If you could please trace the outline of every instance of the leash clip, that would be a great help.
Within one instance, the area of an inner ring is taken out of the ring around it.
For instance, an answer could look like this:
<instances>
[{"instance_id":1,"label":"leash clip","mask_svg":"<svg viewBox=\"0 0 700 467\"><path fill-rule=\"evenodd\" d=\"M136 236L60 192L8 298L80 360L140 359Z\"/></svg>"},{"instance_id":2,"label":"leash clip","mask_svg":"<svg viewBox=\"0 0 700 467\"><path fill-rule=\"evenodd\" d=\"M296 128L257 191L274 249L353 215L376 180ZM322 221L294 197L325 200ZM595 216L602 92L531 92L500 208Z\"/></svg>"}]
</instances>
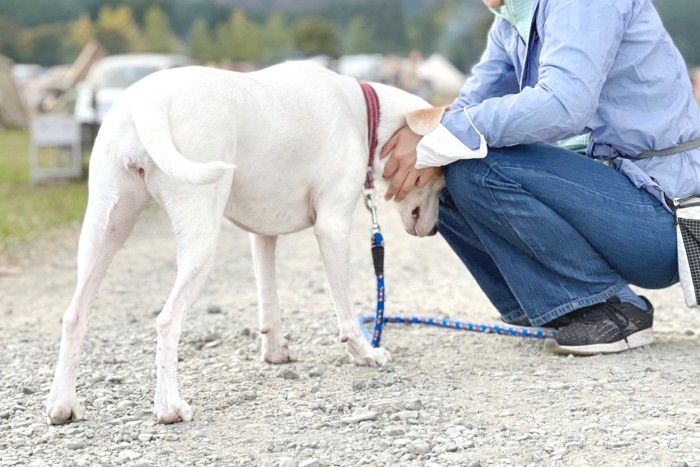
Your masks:
<instances>
[{"instance_id":1,"label":"leash clip","mask_svg":"<svg viewBox=\"0 0 700 467\"><path fill-rule=\"evenodd\" d=\"M378 222L377 208L376 197L376 189L373 187L369 188L363 188L363 195L366 208L370 211L372 219L372 224L371 228L372 234L379 232L380 228Z\"/></svg>"}]
</instances>

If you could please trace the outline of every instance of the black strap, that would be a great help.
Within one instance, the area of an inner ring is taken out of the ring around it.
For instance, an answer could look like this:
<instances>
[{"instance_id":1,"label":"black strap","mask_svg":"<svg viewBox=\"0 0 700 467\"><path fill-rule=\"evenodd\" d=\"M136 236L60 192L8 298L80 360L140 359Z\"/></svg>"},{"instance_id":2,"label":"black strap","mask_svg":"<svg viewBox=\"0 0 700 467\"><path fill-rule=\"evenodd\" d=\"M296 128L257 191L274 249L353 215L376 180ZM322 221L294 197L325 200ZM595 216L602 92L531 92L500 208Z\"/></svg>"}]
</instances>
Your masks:
<instances>
[{"instance_id":1,"label":"black strap","mask_svg":"<svg viewBox=\"0 0 700 467\"><path fill-rule=\"evenodd\" d=\"M633 159L644 159L652 157L666 156L683 152L700 147L700 138L696 138L696 139L668 148L660 150L647 151L640 153L633 157Z\"/></svg>"}]
</instances>

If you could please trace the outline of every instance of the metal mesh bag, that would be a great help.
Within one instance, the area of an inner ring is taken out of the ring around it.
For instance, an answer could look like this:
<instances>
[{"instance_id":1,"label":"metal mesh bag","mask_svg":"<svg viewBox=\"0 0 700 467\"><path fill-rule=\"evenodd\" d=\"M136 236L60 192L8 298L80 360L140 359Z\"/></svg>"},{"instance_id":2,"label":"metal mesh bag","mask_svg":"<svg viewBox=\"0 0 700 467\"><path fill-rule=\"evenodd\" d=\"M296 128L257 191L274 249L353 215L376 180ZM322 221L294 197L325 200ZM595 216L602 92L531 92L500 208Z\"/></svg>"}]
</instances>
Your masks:
<instances>
[{"instance_id":1,"label":"metal mesh bag","mask_svg":"<svg viewBox=\"0 0 700 467\"><path fill-rule=\"evenodd\" d=\"M690 307L700 306L700 197L690 197L676 201L676 223L679 277L686 304Z\"/></svg>"}]
</instances>

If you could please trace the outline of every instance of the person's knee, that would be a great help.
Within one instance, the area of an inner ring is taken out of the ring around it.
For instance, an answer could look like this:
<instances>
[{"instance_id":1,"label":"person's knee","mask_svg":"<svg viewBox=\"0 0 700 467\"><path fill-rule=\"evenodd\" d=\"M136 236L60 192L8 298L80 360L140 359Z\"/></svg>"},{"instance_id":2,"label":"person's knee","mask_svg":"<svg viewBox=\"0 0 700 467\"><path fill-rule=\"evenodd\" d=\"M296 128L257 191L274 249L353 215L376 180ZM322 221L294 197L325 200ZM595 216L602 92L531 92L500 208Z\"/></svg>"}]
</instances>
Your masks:
<instances>
[{"instance_id":1,"label":"person's knee","mask_svg":"<svg viewBox=\"0 0 700 467\"><path fill-rule=\"evenodd\" d=\"M455 203L451 198L460 199L469 196L469 193L475 191L479 174L483 174L485 165L481 159L468 159L457 161L443 167L443 171L444 175L449 199L454 207ZM449 193L453 194L450 197Z\"/></svg>"}]
</instances>

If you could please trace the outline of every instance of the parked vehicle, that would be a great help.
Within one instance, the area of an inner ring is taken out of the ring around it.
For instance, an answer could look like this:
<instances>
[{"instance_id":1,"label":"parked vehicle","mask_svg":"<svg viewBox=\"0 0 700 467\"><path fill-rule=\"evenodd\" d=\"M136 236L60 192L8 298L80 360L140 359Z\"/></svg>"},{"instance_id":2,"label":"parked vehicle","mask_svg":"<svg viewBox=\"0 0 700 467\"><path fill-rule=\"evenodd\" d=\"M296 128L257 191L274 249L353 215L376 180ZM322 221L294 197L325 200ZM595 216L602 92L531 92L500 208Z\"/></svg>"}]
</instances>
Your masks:
<instances>
[{"instance_id":1,"label":"parked vehicle","mask_svg":"<svg viewBox=\"0 0 700 467\"><path fill-rule=\"evenodd\" d=\"M192 60L184 55L162 54L125 54L105 57L94 63L87 75L86 79L77 85L74 113L74 118L82 124L84 137L84 143L91 144L94 140L96 133L106 114L121 92L129 86L144 77L156 71L194 64Z\"/></svg>"}]
</instances>

